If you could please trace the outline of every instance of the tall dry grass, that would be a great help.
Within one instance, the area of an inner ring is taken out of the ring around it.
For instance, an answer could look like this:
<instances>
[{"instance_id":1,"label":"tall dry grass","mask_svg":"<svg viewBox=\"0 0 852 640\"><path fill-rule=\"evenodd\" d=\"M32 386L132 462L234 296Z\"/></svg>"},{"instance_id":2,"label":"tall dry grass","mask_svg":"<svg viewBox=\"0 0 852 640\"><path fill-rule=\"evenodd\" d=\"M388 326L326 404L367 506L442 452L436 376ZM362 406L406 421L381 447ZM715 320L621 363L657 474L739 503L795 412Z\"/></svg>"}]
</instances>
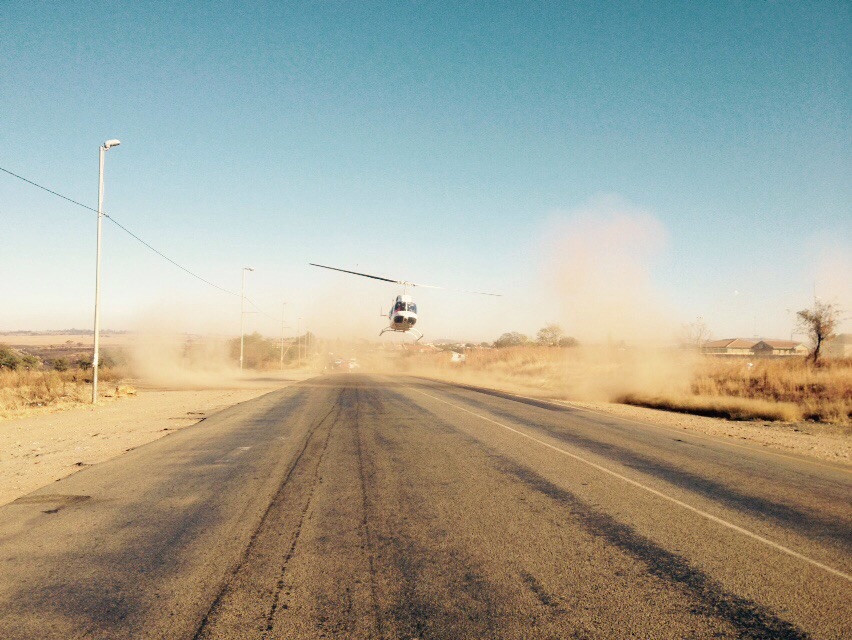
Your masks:
<instances>
[{"instance_id":1,"label":"tall dry grass","mask_svg":"<svg viewBox=\"0 0 852 640\"><path fill-rule=\"evenodd\" d=\"M25 414L31 410L46 407L56 407L87 402L91 399L92 372L75 369L62 372L51 370L16 370L0 369L0 418L16 417ZM120 370L104 368L99 373L99 380L105 384L104 391L110 392L106 385L118 383L124 374Z\"/></svg>"},{"instance_id":2,"label":"tall dry grass","mask_svg":"<svg viewBox=\"0 0 852 640\"><path fill-rule=\"evenodd\" d=\"M610 348L606 347L562 349L532 346L469 351L465 363L452 363L448 353L410 354L386 359L384 366L395 370L458 382L494 387L513 392L561 399L619 402L732 419L755 419L785 421L811 420L848 426L852 417L852 360L829 361L818 368L800 358L768 360L720 359L672 350Z\"/></svg>"},{"instance_id":3,"label":"tall dry grass","mask_svg":"<svg viewBox=\"0 0 852 640\"><path fill-rule=\"evenodd\" d=\"M818 367L802 358L780 359L756 359L746 362L736 359L723 359L705 358L701 367L697 369L691 383L691 392L694 397L717 398L727 398L753 402L764 402L776 406L792 406L793 419L805 419L838 424L848 424L852 415L852 360L826 360Z\"/></svg>"}]
</instances>

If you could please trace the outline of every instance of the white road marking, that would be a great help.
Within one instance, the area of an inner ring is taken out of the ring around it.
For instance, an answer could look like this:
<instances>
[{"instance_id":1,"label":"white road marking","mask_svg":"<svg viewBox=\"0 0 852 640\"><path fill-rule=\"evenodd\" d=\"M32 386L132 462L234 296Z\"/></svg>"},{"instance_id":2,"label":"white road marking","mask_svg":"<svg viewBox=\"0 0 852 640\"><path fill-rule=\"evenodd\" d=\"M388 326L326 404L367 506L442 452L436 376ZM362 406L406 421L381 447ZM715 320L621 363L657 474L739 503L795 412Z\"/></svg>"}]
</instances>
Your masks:
<instances>
[{"instance_id":1,"label":"white road marking","mask_svg":"<svg viewBox=\"0 0 852 640\"><path fill-rule=\"evenodd\" d=\"M763 537L739 526L688 504L680 500L582 457L509 426L501 423L463 407L413 388L409 387L413 391L493 424L530 440L623 481L692 512L718 524L773 548L797 559L805 562L846 580L852 582L852 576Z\"/></svg>"},{"instance_id":2,"label":"white road marking","mask_svg":"<svg viewBox=\"0 0 852 640\"><path fill-rule=\"evenodd\" d=\"M554 401L538 399L519 395L517 397L544 402L555 406L566 407L640 425L646 427L650 427L717 443L723 445L741 448L757 453L777 456L794 461L814 465L837 472L852 474L852 468L844 468L801 457L798 457L781 452L765 449L755 445L747 445L729 441L721 437L693 432L687 429L680 429L663 425L658 425L612 414L606 412L579 406L569 401Z\"/></svg>"},{"instance_id":3,"label":"white road marking","mask_svg":"<svg viewBox=\"0 0 852 640\"><path fill-rule=\"evenodd\" d=\"M826 469L843 473L852 474L852 467L848 468L823 463L819 461L791 455L785 453L759 447L755 445L746 445L730 441L721 437L698 433L688 429L680 429L620 416L616 414L579 406L569 401L554 400L532 397L500 390L500 393L513 397L529 400L561 408L569 408L599 415L621 421L662 430L712 442L722 445L741 448L752 452L776 456L801 463L817 466ZM477 387L455 385L441 380L430 378L424 378L432 381L469 390L477 391Z\"/></svg>"}]
</instances>

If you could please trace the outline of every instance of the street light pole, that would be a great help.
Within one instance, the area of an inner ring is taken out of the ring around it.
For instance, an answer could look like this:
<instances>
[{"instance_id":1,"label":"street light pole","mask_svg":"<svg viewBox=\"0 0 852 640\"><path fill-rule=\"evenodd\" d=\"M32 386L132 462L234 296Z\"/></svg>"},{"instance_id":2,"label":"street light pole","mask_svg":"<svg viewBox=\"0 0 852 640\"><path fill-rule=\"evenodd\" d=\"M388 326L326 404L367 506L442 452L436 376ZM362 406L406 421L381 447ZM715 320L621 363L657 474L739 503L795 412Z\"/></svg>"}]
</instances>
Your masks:
<instances>
[{"instance_id":1,"label":"street light pole","mask_svg":"<svg viewBox=\"0 0 852 640\"><path fill-rule=\"evenodd\" d=\"M94 342L92 363L93 377L92 404L96 404L98 397L99 338L99 327L100 323L99 312L100 286L101 247L102 229L104 185L103 179L105 152L111 148L120 144L119 140L113 139L105 142L99 149L99 180L97 222L96 274L95 293L94 332Z\"/></svg>"},{"instance_id":2,"label":"street light pole","mask_svg":"<svg viewBox=\"0 0 852 640\"><path fill-rule=\"evenodd\" d=\"M244 267L242 271L241 307L241 319L240 326L241 324L240 337L240 370L242 370L244 365L244 317L245 313L244 309L245 297L245 279L247 271L254 271L254 269L249 267Z\"/></svg>"},{"instance_id":3,"label":"street light pole","mask_svg":"<svg viewBox=\"0 0 852 640\"><path fill-rule=\"evenodd\" d=\"M284 358L285 321L286 302L282 302L282 319L281 332L280 355L280 369L283 370Z\"/></svg>"},{"instance_id":4,"label":"street light pole","mask_svg":"<svg viewBox=\"0 0 852 640\"><path fill-rule=\"evenodd\" d=\"M298 367L301 368L302 357L302 353L301 346L302 342L301 333L301 324L302 318L298 318L297 329L297 336L298 344L297 342L298 352Z\"/></svg>"}]
</instances>

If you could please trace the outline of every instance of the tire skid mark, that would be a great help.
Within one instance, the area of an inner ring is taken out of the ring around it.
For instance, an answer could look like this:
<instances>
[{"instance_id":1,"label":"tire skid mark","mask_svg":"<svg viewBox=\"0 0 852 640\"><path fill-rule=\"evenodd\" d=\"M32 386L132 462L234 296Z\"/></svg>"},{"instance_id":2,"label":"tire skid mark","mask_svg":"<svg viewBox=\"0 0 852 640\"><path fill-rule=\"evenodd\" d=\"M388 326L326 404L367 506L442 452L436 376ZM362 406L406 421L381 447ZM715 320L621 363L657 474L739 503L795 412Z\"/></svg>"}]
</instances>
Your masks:
<instances>
[{"instance_id":1,"label":"tire skid mark","mask_svg":"<svg viewBox=\"0 0 852 640\"><path fill-rule=\"evenodd\" d=\"M519 576L542 605L562 611L558 604L556 597L548 592L541 584L535 576L528 572L524 571L520 571Z\"/></svg>"},{"instance_id":2,"label":"tire skid mark","mask_svg":"<svg viewBox=\"0 0 852 640\"><path fill-rule=\"evenodd\" d=\"M234 579L247 560L256 543L257 538L267 522L274 508L283 489L288 483L318 431L339 406L341 391L329 411L309 430L299 451L286 473L275 494L264 512L251 536L241 557L224 581L216 597L200 622L192 640L200 640L204 637L204 633L211 621L214 614L219 610L223 599ZM327 447L328 437L325 442ZM301 528L301 520L298 527Z\"/></svg>"},{"instance_id":3,"label":"tire skid mark","mask_svg":"<svg viewBox=\"0 0 852 640\"><path fill-rule=\"evenodd\" d=\"M376 411L376 404L369 396L361 403L378 416L389 414L394 416L393 428L384 434L380 428L374 430L373 435L393 469L399 498L392 507L385 503L379 527L374 531L377 563L395 579L384 607L385 631L389 637L418 639L463 637L474 638L500 638L500 611L509 608L501 602L504 595L498 585L491 582L481 567L464 548L435 540L447 540L447 531L440 526L440 520L429 512L429 491L411 475L408 461L400 444L408 439L409 424L398 416L421 412L423 408L413 403L406 397L385 389L393 400L393 410L383 407ZM429 532L426 540L418 539L417 532ZM399 405L407 409L400 414ZM436 598L436 586L441 595Z\"/></svg>"},{"instance_id":4,"label":"tire skid mark","mask_svg":"<svg viewBox=\"0 0 852 640\"><path fill-rule=\"evenodd\" d=\"M370 511L370 504L367 489L367 481L364 461L360 420L360 408L361 396L360 391L356 386L355 397L355 405L354 426L356 445L356 451L360 481L362 500L363 517L361 523L361 527L368 555L371 598L374 617L375 632L380 639L384 637L382 616L377 593L377 574L375 564L375 546L373 540L373 535L369 522L368 515Z\"/></svg>"},{"instance_id":5,"label":"tire skid mark","mask_svg":"<svg viewBox=\"0 0 852 640\"><path fill-rule=\"evenodd\" d=\"M340 418L340 410L330 424L315 466L309 492L299 516L291 544L283 559L278 580L273 595L271 607L266 617L266 627L261 636L261 640L266 640L274 627L274 620L276 612L280 609L286 609L288 605L282 595L289 596L289 592L285 592L285 578L288 565L295 553L304 523L311 506L317 487L320 481L320 471L327 452L331 435ZM326 417L333 412L335 408L340 409L340 399L343 394L342 390L335 405Z\"/></svg>"}]
</instances>

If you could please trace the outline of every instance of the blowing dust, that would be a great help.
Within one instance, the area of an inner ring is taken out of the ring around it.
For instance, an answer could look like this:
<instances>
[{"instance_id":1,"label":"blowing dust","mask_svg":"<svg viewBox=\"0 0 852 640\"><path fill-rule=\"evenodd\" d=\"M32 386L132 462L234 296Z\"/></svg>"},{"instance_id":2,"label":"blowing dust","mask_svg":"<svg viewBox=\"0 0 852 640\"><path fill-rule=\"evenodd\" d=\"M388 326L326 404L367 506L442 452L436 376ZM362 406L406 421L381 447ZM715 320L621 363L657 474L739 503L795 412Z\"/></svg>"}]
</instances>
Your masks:
<instances>
[{"instance_id":1,"label":"blowing dust","mask_svg":"<svg viewBox=\"0 0 852 640\"><path fill-rule=\"evenodd\" d=\"M559 348L528 345L501 349L480 349L467 351L465 362L453 362L448 352L428 353L404 352L376 354L368 362L366 370L379 373L403 373L436 378L478 386L497 388L511 392L570 400L599 401L616 401L627 396L685 395L690 392L694 359L686 354L663 353L652 350L625 349L600 345L569 348Z\"/></svg>"},{"instance_id":2,"label":"blowing dust","mask_svg":"<svg viewBox=\"0 0 852 640\"><path fill-rule=\"evenodd\" d=\"M185 336L164 334L144 334L135 336L123 349L129 372L142 387L172 389L214 389L237 388L244 386L247 380L228 358L228 345L225 339L209 338L189 338Z\"/></svg>"},{"instance_id":3,"label":"blowing dust","mask_svg":"<svg viewBox=\"0 0 852 640\"><path fill-rule=\"evenodd\" d=\"M616 196L600 196L576 210L553 217L547 225L541 269L552 290L560 324L568 334L577 338L584 348L564 352L559 356L563 394L574 399L614 401L627 395L687 394L696 362L694 355L674 348L678 326L664 292L654 284L654 265L666 247L667 233L664 226L651 212L633 205Z\"/></svg>"}]
</instances>

